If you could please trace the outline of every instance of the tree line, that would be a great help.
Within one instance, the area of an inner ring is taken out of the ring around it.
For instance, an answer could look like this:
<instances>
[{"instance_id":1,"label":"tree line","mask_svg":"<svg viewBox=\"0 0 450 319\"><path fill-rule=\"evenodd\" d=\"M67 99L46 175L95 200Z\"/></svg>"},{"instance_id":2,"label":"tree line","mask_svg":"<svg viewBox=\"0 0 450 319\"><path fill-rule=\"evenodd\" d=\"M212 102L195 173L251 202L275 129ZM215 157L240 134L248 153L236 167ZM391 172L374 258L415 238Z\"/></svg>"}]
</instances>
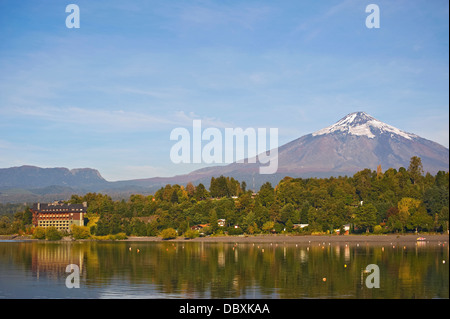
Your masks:
<instances>
[{"instance_id":1,"label":"tree line","mask_svg":"<svg viewBox=\"0 0 450 319\"><path fill-rule=\"evenodd\" d=\"M225 233L234 234L283 233L297 232L302 233L343 233L346 225L352 233L423 232L448 232L449 214L449 173L441 171L434 175L429 173L424 174L421 159L417 157L412 157L408 168L390 168L385 171L365 169L350 177L344 176L325 178L296 178L286 177L274 186L267 182L255 193L247 189L245 182L241 183L234 178L222 176L211 178L209 190L202 184L167 185L149 196L135 194L124 200L115 201L105 194L89 193L83 196L73 194L69 202L74 203L88 202L87 227L91 235L101 236L123 233L129 236L157 236L164 230L173 229L177 235L188 234L193 235L191 227L197 225L203 225L201 232L207 235ZM14 215L15 226L25 231L30 217L27 209ZM218 226L218 219L225 219L225 227ZM5 228L7 223L0 221L0 231ZM300 229L299 224L309 225Z\"/></svg>"}]
</instances>

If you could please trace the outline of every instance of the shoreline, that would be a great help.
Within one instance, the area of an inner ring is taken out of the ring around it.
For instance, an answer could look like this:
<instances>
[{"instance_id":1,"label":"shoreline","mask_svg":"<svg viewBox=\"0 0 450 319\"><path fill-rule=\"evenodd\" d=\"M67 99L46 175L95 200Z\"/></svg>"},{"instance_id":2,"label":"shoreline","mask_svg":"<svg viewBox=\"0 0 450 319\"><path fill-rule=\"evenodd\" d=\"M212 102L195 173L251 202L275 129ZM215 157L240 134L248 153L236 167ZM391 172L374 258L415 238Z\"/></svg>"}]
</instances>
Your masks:
<instances>
[{"instance_id":1,"label":"shoreline","mask_svg":"<svg viewBox=\"0 0 450 319\"><path fill-rule=\"evenodd\" d=\"M345 244L358 243L379 244L394 243L414 244L418 242L416 238L424 237L426 242L445 243L449 243L449 235L441 234L420 235L414 234L401 235L393 234L385 235L345 235L341 236L335 235L303 235L299 236L287 235L260 235L238 236L222 236L200 237L192 239L186 239L182 236L175 239L164 240L159 237L129 237L123 241L134 242L194 242L217 243L273 243L298 244L321 243L325 242L328 243Z\"/></svg>"},{"instance_id":2,"label":"shoreline","mask_svg":"<svg viewBox=\"0 0 450 319\"><path fill-rule=\"evenodd\" d=\"M355 243L377 244L396 243L411 244L418 243L417 238L422 237L426 239L421 242L445 243L449 243L449 235L443 234L404 234L366 235L362 234L354 235L345 235L341 236L337 235L277 235L261 234L259 235L238 235L199 237L192 239L187 239L183 237L178 237L174 239L164 240L160 237L142 237L130 236L126 239L122 240L97 240L91 239L73 240L63 239L53 242L83 242L98 241L107 242L111 241L126 242L183 242L226 243L267 243L300 244L321 243L350 244ZM41 240L35 239L28 236L0 235L0 241L7 242L20 242L18 241L40 242ZM42 240L44 242L47 240Z\"/></svg>"}]
</instances>

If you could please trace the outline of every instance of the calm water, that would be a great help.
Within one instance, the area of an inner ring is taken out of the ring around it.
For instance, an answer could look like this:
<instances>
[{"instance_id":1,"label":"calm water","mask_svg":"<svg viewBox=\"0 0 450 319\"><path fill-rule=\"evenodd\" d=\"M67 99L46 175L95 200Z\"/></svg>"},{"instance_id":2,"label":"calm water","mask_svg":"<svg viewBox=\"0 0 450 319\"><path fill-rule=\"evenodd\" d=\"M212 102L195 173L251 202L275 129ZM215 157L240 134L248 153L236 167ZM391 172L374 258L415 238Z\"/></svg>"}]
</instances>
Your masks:
<instances>
[{"instance_id":1,"label":"calm water","mask_svg":"<svg viewBox=\"0 0 450 319\"><path fill-rule=\"evenodd\" d=\"M250 244L185 242L35 242L0 242L0 298L307 298L449 298L449 251L447 243L420 243L408 246L349 244L314 243L304 245L259 243ZM370 264L377 264L380 270L380 288L366 288L365 281L368 274L362 271ZM66 288L67 264L77 264L80 270L80 288Z\"/></svg>"}]
</instances>

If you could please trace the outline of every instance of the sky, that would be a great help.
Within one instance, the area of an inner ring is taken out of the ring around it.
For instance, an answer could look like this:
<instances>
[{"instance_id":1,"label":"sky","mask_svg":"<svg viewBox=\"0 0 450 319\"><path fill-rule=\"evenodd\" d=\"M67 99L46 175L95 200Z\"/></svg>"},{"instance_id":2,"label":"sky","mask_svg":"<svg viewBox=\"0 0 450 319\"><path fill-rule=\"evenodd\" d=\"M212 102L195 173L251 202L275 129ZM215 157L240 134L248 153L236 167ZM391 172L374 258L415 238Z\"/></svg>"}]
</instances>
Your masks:
<instances>
[{"instance_id":1,"label":"sky","mask_svg":"<svg viewBox=\"0 0 450 319\"><path fill-rule=\"evenodd\" d=\"M169 140L172 130L182 127L192 131L193 120L201 120L202 128L278 128L278 141L280 145L333 124L349 113L363 111L383 122L449 147L449 4L447 0L420 1L308 0L283 1L247 0L208 1L88 0L52 1L0 0L0 168L28 165L43 167L95 168L109 181L166 176L188 173L207 164L176 164L171 161L170 150L177 141ZM80 28L68 28L66 6L72 3L79 7ZM366 6L378 4L380 28L368 28Z\"/></svg>"}]
</instances>

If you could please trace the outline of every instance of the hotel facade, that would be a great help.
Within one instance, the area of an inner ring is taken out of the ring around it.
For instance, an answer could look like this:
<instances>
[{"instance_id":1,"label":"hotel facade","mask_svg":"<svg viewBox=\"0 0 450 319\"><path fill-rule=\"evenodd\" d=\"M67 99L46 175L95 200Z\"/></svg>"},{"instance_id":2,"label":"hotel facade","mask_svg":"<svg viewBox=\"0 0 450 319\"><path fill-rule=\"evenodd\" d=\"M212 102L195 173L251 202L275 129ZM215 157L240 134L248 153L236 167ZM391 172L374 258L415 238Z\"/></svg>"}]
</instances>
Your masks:
<instances>
[{"instance_id":1,"label":"hotel facade","mask_svg":"<svg viewBox=\"0 0 450 319\"><path fill-rule=\"evenodd\" d=\"M87 211L87 203L85 202L81 204L68 204L60 201L56 201L52 203L34 203L31 209L32 213L32 222L35 227L48 227L53 226L60 230L71 231L71 225L84 226L84 218Z\"/></svg>"}]
</instances>

